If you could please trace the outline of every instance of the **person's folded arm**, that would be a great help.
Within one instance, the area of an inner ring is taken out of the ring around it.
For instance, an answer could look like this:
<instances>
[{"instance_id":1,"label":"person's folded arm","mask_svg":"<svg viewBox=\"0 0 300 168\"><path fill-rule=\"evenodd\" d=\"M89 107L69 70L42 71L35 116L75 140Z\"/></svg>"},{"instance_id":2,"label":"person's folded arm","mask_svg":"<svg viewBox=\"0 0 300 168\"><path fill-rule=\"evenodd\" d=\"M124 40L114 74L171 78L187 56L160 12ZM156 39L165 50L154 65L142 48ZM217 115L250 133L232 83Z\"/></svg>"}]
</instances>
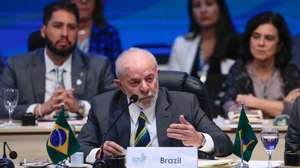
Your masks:
<instances>
[{"instance_id":1,"label":"person's folded arm","mask_svg":"<svg viewBox=\"0 0 300 168\"><path fill-rule=\"evenodd\" d=\"M252 95L238 95L236 99L236 101L240 104L244 104L246 107L251 108L262 110L265 114L269 116L274 117L282 113L284 109L284 106L283 101L271 100L269 100L258 98Z\"/></svg>"}]
</instances>

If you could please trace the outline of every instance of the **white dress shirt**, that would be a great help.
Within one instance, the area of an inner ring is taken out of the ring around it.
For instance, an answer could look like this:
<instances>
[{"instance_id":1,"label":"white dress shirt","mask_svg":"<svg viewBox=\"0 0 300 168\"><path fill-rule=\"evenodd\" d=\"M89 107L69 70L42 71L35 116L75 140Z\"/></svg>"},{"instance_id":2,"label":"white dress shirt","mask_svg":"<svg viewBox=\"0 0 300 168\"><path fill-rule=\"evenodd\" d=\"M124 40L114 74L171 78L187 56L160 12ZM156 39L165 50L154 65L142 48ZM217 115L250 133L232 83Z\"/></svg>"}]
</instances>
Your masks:
<instances>
[{"instance_id":1,"label":"white dress shirt","mask_svg":"<svg viewBox=\"0 0 300 168\"><path fill-rule=\"evenodd\" d=\"M159 144L157 134L156 122L155 111L156 103L153 103L150 107L146 109L142 109L138 106L135 104L133 104L129 106L130 121L131 126L130 139L130 146L134 146L135 140L135 136L138 126L138 118L141 111L143 111L147 119L146 120L145 125L150 135L150 140L151 138L150 145L148 146L155 147L159 147ZM205 138L206 141L203 147L198 149L201 151L206 152L210 152L214 150L214 144L213 140L209 134L203 133L202 133ZM86 162L92 163L95 162L97 153L100 149L101 148L95 148L90 151L90 152L86 158ZM153 102L156 102L158 93L156 95ZM128 102L129 104L129 97L127 97Z\"/></svg>"},{"instance_id":2,"label":"white dress shirt","mask_svg":"<svg viewBox=\"0 0 300 168\"><path fill-rule=\"evenodd\" d=\"M148 146L151 147L158 147L159 145L157 135L156 120L155 113L155 109L156 103L152 103L150 107L146 109L143 109L138 106L139 105L133 104L129 106L130 121L131 125L130 142L130 146L134 146L135 142L135 137L138 127L138 120L141 110L145 114L146 118L145 127L146 127L148 131L150 136L150 140L151 140ZM157 94L154 98L153 102L156 102L157 96ZM128 101L129 103L129 98Z\"/></svg>"},{"instance_id":3,"label":"white dress shirt","mask_svg":"<svg viewBox=\"0 0 300 168\"><path fill-rule=\"evenodd\" d=\"M70 55L66 61L60 66L55 65L51 59L49 57L45 48L44 52L45 68L45 97L44 102L48 101L51 97L55 90L57 86L57 75L55 70L57 68L64 71L63 77L63 81L65 89L68 90L72 89L71 69L72 55ZM85 116L87 116L87 114L91 106L87 101L81 100L80 103L84 103L85 109ZM33 104L28 107L26 111L27 113L32 112L33 112L35 108L38 104ZM46 115L43 117L46 119L52 119L55 114L51 113L52 114ZM73 113L69 113L69 117L74 117L78 114Z\"/></svg>"}]
</instances>

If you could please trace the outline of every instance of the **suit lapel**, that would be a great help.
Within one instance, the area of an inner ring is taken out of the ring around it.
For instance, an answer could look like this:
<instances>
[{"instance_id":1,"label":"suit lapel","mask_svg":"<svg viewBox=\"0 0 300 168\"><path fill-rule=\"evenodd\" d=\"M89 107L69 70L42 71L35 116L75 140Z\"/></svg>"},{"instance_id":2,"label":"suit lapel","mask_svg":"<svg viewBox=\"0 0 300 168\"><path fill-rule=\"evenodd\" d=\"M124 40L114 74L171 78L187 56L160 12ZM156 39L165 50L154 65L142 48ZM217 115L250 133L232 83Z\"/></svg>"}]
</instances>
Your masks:
<instances>
[{"instance_id":1,"label":"suit lapel","mask_svg":"<svg viewBox=\"0 0 300 168\"><path fill-rule=\"evenodd\" d=\"M167 137L167 133L166 131L169 126L171 123L171 113L168 109L169 105L169 103L167 99L167 95L165 90L164 89L160 89L158 95L155 115L156 113L157 134L158 138L159 146L171 146L171 143L170 138Z\"/></svg>"},{"instance_id":2,"label":"suit lapel","mask_svg":"<svg viewBox=\"0 0 300 168\"><path fill-rule=\"evenodd\" d=\"M30 76L32 85L33 87L33 92L35 100L35 102L42 102L44 101L45 93L45 69L44 50L41 49L37 51L37 53L32 55L32 63Z\"/></svg>"},{"instance_id":3,"label":"suit lapel","mask_svg":"<svg viewBox=\"0 0 300 168\"><path fill-rule=\"evenodd\" d=\"M116 107L112 122L124 111L122 110L125 110L118 122L116 124L117 133L117 137L116 141L120 143L119 144L125 148L129 146L130 146L130 131L131 133L130 118L129 111L127 107L127 100L125 95L123 94L121 94Z\"/></svg>"},{"instance_id":4,"label":"suit lapel","mask_svg":"<svg viewBox=\"0 0 300 168\"><path fill-rule=\"evenodd\" d=\"M81 98L84 94L85 96L85 92L87 73L87 69L85 65L84 59L80 52L76 50L73 52L72 61L72 67L71 65L72 73L71 71L72 79L72 88L74 88L74 94L75 96Z\"/></svg>"}]
</instances>

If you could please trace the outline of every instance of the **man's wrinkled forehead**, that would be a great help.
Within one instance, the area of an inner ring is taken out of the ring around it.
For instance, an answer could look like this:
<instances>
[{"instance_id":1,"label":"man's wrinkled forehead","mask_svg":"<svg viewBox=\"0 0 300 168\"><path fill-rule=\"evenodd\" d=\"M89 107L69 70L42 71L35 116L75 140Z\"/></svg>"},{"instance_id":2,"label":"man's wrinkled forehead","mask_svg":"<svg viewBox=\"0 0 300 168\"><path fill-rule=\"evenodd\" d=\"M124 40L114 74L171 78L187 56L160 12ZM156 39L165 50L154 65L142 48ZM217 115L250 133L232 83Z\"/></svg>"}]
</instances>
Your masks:
<instances>
[{"instance_id":1,"label":"man's wrinkled forehead","mask_svg":"<svg viewBox=\"0 0 300 168\"><path fill-rule=\"evenodd\" d=\"M134 66L134 64L129 65L129 64L125 65L124 65L123 69L122 74L124 74L124 76L129 77L135 77L140 76L138 77L143 77L153 74L155 75L157 73L157 69L155 64L151 64L143 66Z\"/></svg>"}]
</instances>

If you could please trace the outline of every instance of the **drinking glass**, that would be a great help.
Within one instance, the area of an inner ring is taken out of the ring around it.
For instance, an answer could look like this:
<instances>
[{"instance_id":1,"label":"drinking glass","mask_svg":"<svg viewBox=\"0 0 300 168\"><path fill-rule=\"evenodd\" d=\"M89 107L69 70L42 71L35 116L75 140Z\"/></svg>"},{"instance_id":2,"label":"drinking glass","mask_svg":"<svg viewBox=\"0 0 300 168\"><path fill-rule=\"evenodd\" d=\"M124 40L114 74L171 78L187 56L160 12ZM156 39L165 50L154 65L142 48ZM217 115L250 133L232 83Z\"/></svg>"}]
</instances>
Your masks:
<instances>
[{"instance_id":1,"label":"drinking glass","mask_svg":"<svg viewBox=\"0 0 300 168\"><path fill-rule=\"evenodd\" d=\"M277 128L262 128L261 135L261 140L268 155L268 167L271 167L271 161L272 153L275 149L279 139L279 135L278 130Z\"/></svg>"},{"instance_id":2,"label":"drinking glass","mask_svg":"<svg viewBox=\"0 0 300 168\"><path fill-rule=\"evenodd\" d=\"M16 106L17 106L19 94L18 89L10 88L6 88L8 89L4 89L3 96L4 105L6 109L8 112L9 116L9 120L7 124L9 126L13 126L14 124L12 120L12 114Z\"/></svg>"}]
</instances>

